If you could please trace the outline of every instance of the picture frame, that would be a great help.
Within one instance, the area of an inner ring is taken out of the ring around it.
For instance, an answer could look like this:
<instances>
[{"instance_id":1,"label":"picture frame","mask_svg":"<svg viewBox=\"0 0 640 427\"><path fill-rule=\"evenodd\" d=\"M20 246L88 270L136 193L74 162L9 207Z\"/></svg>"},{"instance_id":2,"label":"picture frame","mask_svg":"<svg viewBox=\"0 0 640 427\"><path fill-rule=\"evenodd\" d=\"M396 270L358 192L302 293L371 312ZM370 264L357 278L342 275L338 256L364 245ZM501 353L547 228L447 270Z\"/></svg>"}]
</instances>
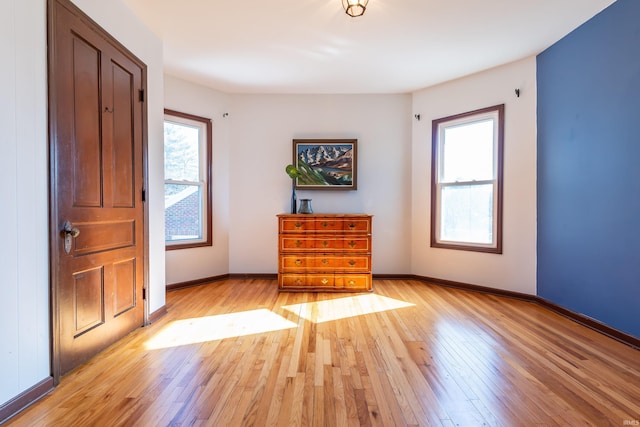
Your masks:
<instances>
[{"instance_id":1,"label":"picture frame","mask_svg":"<svg viewBox=\"0 0 640 427\"><path fill-rule=\"evenodd\" d=\"M304 190L357 190L357 139L293 139L293 164L302 174L294 180L295 189Z\"/></svg>"}]
</instances>

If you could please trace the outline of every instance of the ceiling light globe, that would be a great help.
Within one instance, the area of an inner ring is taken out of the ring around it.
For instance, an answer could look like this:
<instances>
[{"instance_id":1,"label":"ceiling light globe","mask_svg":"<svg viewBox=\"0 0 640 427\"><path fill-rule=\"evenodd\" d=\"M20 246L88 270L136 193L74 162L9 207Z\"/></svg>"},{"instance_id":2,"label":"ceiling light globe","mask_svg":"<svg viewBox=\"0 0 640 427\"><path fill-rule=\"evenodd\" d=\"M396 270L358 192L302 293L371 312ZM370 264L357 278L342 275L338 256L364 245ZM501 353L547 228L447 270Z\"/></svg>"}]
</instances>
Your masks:
<instances>
[{"instance_id":1,"label":"ceiling light globe","mask_svg":"<svg viewBox=\"0 0 640 427\"><path fill-rule=\"evenodd\" d=\"M342 0L342 4L345 11L349 16L353 17L357 17L363 15L366 9L369 0Z\"/></svg>"}]
</instances>

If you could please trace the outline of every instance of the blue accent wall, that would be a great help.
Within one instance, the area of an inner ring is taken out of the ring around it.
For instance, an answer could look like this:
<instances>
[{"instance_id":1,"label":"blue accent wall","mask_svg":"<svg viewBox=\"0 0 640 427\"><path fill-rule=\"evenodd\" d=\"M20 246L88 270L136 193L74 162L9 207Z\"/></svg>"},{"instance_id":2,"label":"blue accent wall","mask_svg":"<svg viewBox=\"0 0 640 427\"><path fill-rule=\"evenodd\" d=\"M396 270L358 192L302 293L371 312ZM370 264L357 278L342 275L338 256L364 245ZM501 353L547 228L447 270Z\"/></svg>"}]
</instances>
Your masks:
<instances>
[{"instance_id":1,"label":"blue accent wall","mask_svg":"<svg viewBox=\"0 0 640 427\"><path fill-rule=\"evenodd\" d=\"M541 297L636 337L640 337L640 0L619 0L542 53L537 57L538 115L538 164L537 168L538 238L537 293Z\"/></svg>"}]
</instances>

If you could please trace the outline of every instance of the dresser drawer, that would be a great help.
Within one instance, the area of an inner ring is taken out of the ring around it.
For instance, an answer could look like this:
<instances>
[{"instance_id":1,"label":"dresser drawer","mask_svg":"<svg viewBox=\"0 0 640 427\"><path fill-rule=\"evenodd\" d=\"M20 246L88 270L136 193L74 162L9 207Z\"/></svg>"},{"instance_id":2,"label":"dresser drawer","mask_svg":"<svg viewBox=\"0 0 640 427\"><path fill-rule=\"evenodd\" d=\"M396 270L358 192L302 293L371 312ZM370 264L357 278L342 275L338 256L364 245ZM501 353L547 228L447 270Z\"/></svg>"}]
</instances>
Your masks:
<instances>
[{"instance_id":1,"label":"dresser drawer","mask_svg":"<svg viewBox=\"0 0 640 427\"><path fill-rule=\"evenodd\" d=\"M334 275L330 274L279 274L279 288L284 290L288 289L295 290L336 291L370 291L372 288L372 279L371 274L348 274Z\"/></svg>"},{"instance_id":2,"label":"dresser drawer","mask_svg":"<svg viewBox=\"0 0 640 427\"><path fill-rule=\"evenodd\" d=\"M282 234L279 238L279 250L282 252L297 252L304 251L313 250L316 244L316 240L313 238L305 235L289 234Z\"/></svg>"},{"instance_id":3,"label":"dresser drawer","mask_svg":"<svg viewBox=\"0 0 640 427\"><path fill-rule=\"evenodd\" d=\"M325 254L320 254L316 255L312 254L292 254L290 255L282 255L280 258L280 272L287 273L295 273L318 272L333 272L337 267L342 265L343 261L342 257L338 257Z\"/></svg>"},{"instance_id":4,"label":"dresser drawer","mask_svg":"<svg viewBox=\"0 0 640 427\"><path fill-rule=\"evenodd\" d=\"M348 218L343 221L343 232L348 233L371 234L371 221L367 218Z\"/></svg>"},{"instance_id":5,"label":"dresser drawer","mask_svg":"<svg viewBox=\"0 0 640 427\"><path fill-rule=\"evenodd\" d=\"M339 220L335 218L316 218L315 223L315 231L318 233L337 233L343 231L343 224L342 220Z\"/></svg>"},{"instance_id":6,"label":"dresser drawer","mask_svg":"<svg viewBox=\"0 0 640 427\"><path fill-rule=\"evenodd\" d=\"M329 273L324 275L288 274L280 274L279 279L279 287L282 289L327 289L327 290L335 288L335 277L333 273Z\"/></svg>"},{"instance_id":7,"label":"dresser drawer","mask_svg":"<svg viewBox=\"0 0 640 427\"><path fill-rule=\"evenodd\" d=\"M368 218L352 217L320 217L316 216L312 217L298 216L296 217L283 217L279 218L281 233L346 233L371 234L370 220Z\"/></svg>"},{"instance_id":8,"label":"dresser drawer","mask_svg":"<svg viewBox=\"0 0 640 427\"><path fill-rule=\"evenodd\" d=\"M303 250L310 252L370 252L371 248L371 236L350 236L346 239L338 236L315 236L292 234L282 234L279 238L279 250L282 252L299 252Z\"/></svg>"},{"instance_id":9,"label":"dresser drawer","mask_svg":"<svg viewBox=\"0 0 640 427\"><path fill-rule=\"evenodd\" d=\"M315 232L315 219L310 217L296 217L294 218L284 217L279 218L280 228L280 232L284 233L297 232Z\"/></svg>"},{"instance_id":10,"label":"dresser drawer","mask_svg":"<svg viewBox=\"0 0 640 427\"><path fill-rule=\"evenodd\" d=\"M348 272L371 272L371 255L347 255L341 258L341 265L336 266L337 270Z\"/></svg>"},{"instance_id":11,"label":"dresser drawer","mask_svg":"<svg viewBox=\"0 0 640 427\"><path fill-rule=\"evenodd\" d=\"M328 270L333 271L337 268L342 264L342 257L338 256L334 256L327 254L318 254L312 257L313 263L313 271L324 271Z\"/></svg>"},{"instance_id":12,"label":"dresser drawer","mask_svg":"<svg viewBox=\"0 0 640 427\"><path fill-rule=\"evenodd\" d=\"M370 255L352 255L354 256L344 255L318 254L315 257L308 259L308 267L314 271L324 271L328 269L337 272L370 272Z\"/></svg>"},{"instance_id":13,"label":"dresser drawer","mask_svg":"<svg viewBox=\"0 0 640 427\"><path fill-rule=\"evenodd\" d=\"M344 239L340 237L330 236L319 236L314 239L314 243L313 247L314 251L328 252L341 251L343 250Z\"/></svg>"},{"instance_id":14,"label":"dresser drawer","mask_svg":"<svg viewBox=\"0 0 640 427\"><path fill-rule=\"evenodd\" d=\"M313 258L309 258L304 255L284 255L280 257L280 264L279 271L284 272L303 272L307 271L308 267L312 267L314 263L315 259Z\"/></svg>"},{"instance_id":15,"label":"dresser drawer","mask_svg":"<svg viewBox=\"0 0 640 427\"><path fill-rule=\"evenodd\" d=\"M345 290L372 290L372 279L371 274L364 274L360 275L352 274L344 274L336 277L335 284L336 288L341 288Z\"/></svg>"},{"instance_id":16,"label":"dresser drawer","mask_svg":"<svg viewBox=\"0 0 640 427\"><path fill-rule=\"evenodd\" d=\"M349 236L344 240L343 247L344 252L371 252L371 236L358 236Z\"/></svg>"},{"instance_id":17,"label":"dresser drawer","mask_svg":"<svg viewBox=\"0 0 640 427\"><path fill-rule=\"evenodd\" d=\"M286 273L300 273L331 272L370 272L371 255L355 255L351 256L345 255L319 254L292 254L290 255L282 255L280 258L279 272Z\"/></svg>"},{"instance_id":18,"label":"dresser drawer","mask_svg":"<svg viewBox=\"0 0 640 427\"><path fill-rule=\"evenodd\" d=\"M371 236L365 236L353 235L346 238L342 236L320 236L312 238L313 244L310 242L307 248L316 252L370 252L371 248Z\"/></svg>"}]
</instances>

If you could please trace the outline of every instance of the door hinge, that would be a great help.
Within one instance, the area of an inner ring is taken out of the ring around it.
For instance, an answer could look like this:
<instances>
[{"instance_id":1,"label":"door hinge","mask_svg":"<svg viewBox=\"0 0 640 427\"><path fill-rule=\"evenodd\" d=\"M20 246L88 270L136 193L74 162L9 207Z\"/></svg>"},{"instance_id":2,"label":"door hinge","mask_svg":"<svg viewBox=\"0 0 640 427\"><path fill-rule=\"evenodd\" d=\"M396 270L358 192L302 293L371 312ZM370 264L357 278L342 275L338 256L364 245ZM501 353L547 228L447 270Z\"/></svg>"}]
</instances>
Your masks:
<instances>
[{"instance_id":1,"label":"door hinge","mask_svg":"<svg viewBox=\"0 0 640 427\"><path fill-rule=\"evenodd\" d=\"M146 288L143 288L142 291L142 299L145 300L146 300Z\"/></svg>"},{"instance_id":2,"label":"door hinge","mask_svg":"<svg viewBox=\"0 0 640 427\"><path fill-rule=\"evenodd\" d=\"M144 89L140 89L139 92L139 100L140 102L144 102L145 100L145 94Z\"/></svg>"},{"instance_id":3,"label":"door hinge","mask_svg":"<svg viewBox=\"0 0 640 427\"><path fill-rule=\"evenodd\" d=\"M142 202L146 202L146 190L144 189L142 189L141 196Z\"/></svg>"}]
</instances>

